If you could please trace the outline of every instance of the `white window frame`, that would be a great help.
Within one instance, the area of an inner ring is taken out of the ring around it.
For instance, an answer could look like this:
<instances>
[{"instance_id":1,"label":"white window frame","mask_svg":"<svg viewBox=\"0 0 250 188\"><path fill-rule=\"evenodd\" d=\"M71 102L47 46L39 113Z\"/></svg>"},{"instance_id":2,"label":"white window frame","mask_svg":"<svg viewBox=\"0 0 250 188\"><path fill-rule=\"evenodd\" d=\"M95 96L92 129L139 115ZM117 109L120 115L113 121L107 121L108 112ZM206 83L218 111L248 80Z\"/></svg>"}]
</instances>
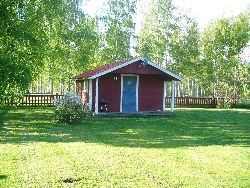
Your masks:
<instances>
[{"instance_id":1,"label":"white window frame","mask_svg":"<svg viewBox=\"0 0 250 188\"><path fill-rule=\"evenodd\" d=\"M96 93L95 98L95 114L98 114L99 112L99 77L97 77L95 81L96 85L95 91L96 89L95 93L96 91L95 95Z\"/></svg>"}]
</instances>

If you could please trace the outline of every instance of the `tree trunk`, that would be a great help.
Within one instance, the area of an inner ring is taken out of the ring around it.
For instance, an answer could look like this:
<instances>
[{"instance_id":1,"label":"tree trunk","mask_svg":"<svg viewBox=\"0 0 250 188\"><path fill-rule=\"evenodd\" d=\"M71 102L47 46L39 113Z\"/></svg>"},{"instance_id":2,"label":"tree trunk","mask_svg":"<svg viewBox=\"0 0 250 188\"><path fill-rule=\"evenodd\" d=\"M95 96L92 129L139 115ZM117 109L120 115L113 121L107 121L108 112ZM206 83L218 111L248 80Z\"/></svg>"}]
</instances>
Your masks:
<instances>
[{"instance_id":1,"label":"tree trunk","mask_svg":"<svg viewBox=\"0 0 250 188\"><path fill-rule=\"evenodd\" d=\"M50 78L50 92L53 96L53 78Z\"/></svg>"},{"instance_id":2,"label":"tree trunk","mask_svg":"<svg viewBox=\"0 0 250 188\"><path fill-rule=\"evenodd\" d=\"M63 78L61 78L60 85L60 92L62 96L64 93L64 88L65 90L64 86L64 82Z\"/></svg>"},{"instance_id":3,"label":"tree trunk","mask_svg":"<svg viewBox=\"0 0 250 188\"><path fill-rule=\"evenodd\" d=\"M39 78L37 78L37 82L36 93L39 93Z\"/></svg>"},{"instance_id":4,"label":"tree trunk","mask_svg":"<svg viewBox=\"0 0 250 188\"><path fill-rule=\"evenodd\" d=\"M39 90L40 88L39 93L42 93L42 83L43 85L42 81L42 77L40 75L40 86Z\"/></svg>"},{"instance_id":5,"label":"tree trunk","mask_svg":"<svg viewBox=\"0 0 250 188\"><path fill-rule=\"evenodd\" d=\"M197 83L196 84L196 96L199 97L199 87Z\"/></svg>"}]
</instances>

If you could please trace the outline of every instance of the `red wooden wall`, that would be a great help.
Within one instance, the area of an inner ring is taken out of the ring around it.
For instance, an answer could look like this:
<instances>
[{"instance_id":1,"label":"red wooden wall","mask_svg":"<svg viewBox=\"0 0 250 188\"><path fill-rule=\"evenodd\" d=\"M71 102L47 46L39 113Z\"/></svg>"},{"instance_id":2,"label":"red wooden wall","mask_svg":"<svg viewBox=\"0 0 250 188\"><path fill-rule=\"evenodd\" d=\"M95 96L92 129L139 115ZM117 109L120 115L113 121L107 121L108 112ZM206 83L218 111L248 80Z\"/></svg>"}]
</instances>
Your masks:
<instances>
[{"instance_id":1,"label":"red wooden wall","mask_svg":"<svg viewBox=\"0 0 250 188\"><path fill-rule=\"evenodd\" d=\"M137 61L139 62L136 62L132 64L126 66L114 71L114 73L127 74L150 74L163 75L165 74L161 71L155 68L150 65L146 65L145 67L142 61Z\"/></svg>"},{"instance_id":2,"label":"red wooden wall","mask_svg":"<svg viewBox=\"0 0 250 188\"><path fill-rule=\"evenodd\" d=\"M163 83L164 79L161 76L157 75L139 75L138 101L138 110L141 111L153 111L162 110L163 96ZM109 74L99 77L99 104L102 99L108 100L107 101L107 105L110 112L119 112L120 110L121 78L122 77L118 74ZM92 107L93 105L92 111L94 111L95 107L95 78L93 81L93 99L92 97L93 103ZM118 80L114 80L114 76L117 76Z\"/></svg>"},{"instance_id":3,"label":"red wooden wall","mask_svg":"<svg viewBox=\"0 0 250 188\"><path fill-rule=\"evenodd\" d=\"M155 111L159 110L162 111L163 109L163 83L164 79L160 76L156 75L140 75L139 79L138 104L138 110L141 111Z\"/></svg>"},{"instance_id":4,"label":"red wooden wall","mask_svg":"<svg viewBox=\"0 0 250 188\"><path fill-rule=\"evenodd\" d=\"M111 112L119 112L120 110L120 104L121 82L121 78L119 74L108 74L101 77L99 77L99 104L102 99L108 100L107 101L108 110ZM117 80L114 80L114 77L117 77Z\"/></svg>"},{"instance_id":5,"label":"red wooden wall","mask_svg":"<svg viewBox=\"0 0 250 188\"><path fill-rule=\"evenodd\" d=\"M109 111L112 112L119 112L120 110L120 96L121 88L120 90L121 84L121 78L119 74L109 74L99 77L98 96L99 106L102 99L103 99L107 100L107 106ZM92 97L93 103L92 107L92 111L95 111L95 102L96 86L95 81L96 83L96 79L94 79L92 83L93 94ZM117 80L114 80L114 77L117 77Z\"/></svg>"}]
</instances>

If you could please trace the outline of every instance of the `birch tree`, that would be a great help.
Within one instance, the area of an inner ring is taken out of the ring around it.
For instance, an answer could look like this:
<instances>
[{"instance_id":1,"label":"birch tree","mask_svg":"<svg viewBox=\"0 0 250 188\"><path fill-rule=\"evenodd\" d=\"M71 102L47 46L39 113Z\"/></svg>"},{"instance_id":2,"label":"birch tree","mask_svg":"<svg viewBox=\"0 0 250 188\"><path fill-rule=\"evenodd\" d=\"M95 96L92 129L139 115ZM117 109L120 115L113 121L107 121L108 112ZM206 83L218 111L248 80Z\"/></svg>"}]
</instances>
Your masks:
<instances>
[{"instance_id":1,"label":"birch tree","mask_svg":"<svg viewBox=\"0 0 250 188\"><path fill-rule=\"evenodd\" d=\"M206 29L203 34L202 39L202 61L201 68L203 69L203 73L200 78L205 87L210 88L211 93L217 96L227 96L231 97L236 96L245 96L250 94L249 91L250 88L249 83L250 80L249 65L241 61L240 56L241 52L250 40L250 31L249 14L241 14L235 17L229 18L223 18L216 21L210 24Z\"/></svg>"},{"instance_id":2,"label":"birch tree","mask_svg":"<svg viewBox=\"0 0 250 188\"><path fill-rule=\"evenodd\" d=\"M133 36L134 38L135 26L134 19L136 11L136 0L108 0L107 5L107 9L106 14L102 16L102 22L105 28L105 32L103 34L103 39L101 45L101 58L102 63L108 63L115 60L125 59L131 57L131 51L130 53L131 45L131 41Z\"/></svg>"}]
</instances>

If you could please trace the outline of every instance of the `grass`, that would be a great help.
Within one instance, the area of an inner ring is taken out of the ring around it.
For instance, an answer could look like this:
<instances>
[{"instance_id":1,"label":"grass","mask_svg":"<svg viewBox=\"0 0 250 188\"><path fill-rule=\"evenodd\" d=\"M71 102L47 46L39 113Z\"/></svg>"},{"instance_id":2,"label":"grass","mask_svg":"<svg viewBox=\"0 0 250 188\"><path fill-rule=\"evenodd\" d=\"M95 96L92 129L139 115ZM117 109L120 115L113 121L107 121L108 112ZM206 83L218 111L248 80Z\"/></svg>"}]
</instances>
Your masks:
<instances>
[{"instance_id":1,"label":"grass","mask_svg":"<svg viewBox=\"0 0 250 188\"><path fill-rule=\"evenodd\" d=\"M249 134L250 130L250 110L189 109L177 109L175 115L170 117L94 118L88 120L79 125L57 125L52 120L53 108L45 107L23 107L13 108L0 107L0 187L250 187L250 152L249 148L250 144Z\"/></svg>"}]
</instances>

